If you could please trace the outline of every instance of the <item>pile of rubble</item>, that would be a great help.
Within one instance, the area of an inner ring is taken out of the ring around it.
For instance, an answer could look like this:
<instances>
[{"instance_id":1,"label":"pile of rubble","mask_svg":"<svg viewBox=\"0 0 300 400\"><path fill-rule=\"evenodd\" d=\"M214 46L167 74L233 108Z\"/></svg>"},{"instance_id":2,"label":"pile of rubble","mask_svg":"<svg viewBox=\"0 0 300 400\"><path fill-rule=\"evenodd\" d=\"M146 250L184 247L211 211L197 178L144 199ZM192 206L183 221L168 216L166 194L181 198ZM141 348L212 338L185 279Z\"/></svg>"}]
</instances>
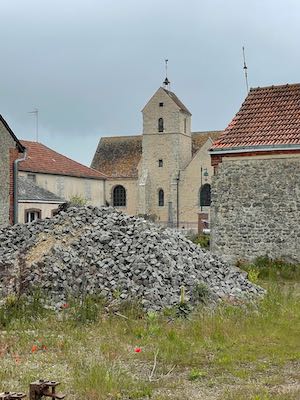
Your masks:
<instances>
[{"instance_id":1,"label":"pile of rubble","mask_svg":"<svg viewBox=\"0 0 300 400\"><path fill-rule=\"evenodd\" d=\"M42 220L27 224L21 224L0 229L0 298L16 292L29 290L37 287L48 293L50 298L55 299L56 304L65 302L68 296L77 296L85 294L100 294L109 302L117 298L121 300L140 299L145 310L157 310L178 304L180 295L184 288L185 300L196 301L206 292L212 303L224 298L235 300L258 297L264 293L263 289L251 283L244 272L227 264L221 259L202 249L174 230L161 227L143 219L125 215L113 208L69 207L51 219Z\"/></svg>"}]
</instances>

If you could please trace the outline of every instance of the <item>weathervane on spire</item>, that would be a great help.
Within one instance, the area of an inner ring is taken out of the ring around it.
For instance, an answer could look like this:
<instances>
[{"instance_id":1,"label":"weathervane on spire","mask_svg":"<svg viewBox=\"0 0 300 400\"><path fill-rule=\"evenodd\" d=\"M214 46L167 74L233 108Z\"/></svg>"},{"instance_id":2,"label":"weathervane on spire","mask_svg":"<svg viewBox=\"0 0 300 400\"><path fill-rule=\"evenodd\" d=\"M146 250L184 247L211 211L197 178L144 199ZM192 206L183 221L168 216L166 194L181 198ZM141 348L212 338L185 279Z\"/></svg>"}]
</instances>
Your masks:
<instances>
[{"instance_id":1,"label":"weathervane on spire","mask_svg":"<svg viewBox=\"0 0 300 400\"><path fill-rule=\"evenodd\" d=\"M246 85L247 93L247 95L249 91L248 78L248 74L247 70L248 68L246 64L245 53L245 51L244 46L242 47L243 55L244 64L243 66L245 77Z\"/></svg>"},{"instance_id":2,"label":"weathervane on spire","mask_svg":"<svg viewBox=\"0 0 300 400\"><path fill-rule=\"evenodd\" d=\"M169 91L170 86L170 82L167 76L168 74L168 59L165 59L165 65L166 77L163 83L166 90L167 88Z\"/></svg>"}]
</instances>

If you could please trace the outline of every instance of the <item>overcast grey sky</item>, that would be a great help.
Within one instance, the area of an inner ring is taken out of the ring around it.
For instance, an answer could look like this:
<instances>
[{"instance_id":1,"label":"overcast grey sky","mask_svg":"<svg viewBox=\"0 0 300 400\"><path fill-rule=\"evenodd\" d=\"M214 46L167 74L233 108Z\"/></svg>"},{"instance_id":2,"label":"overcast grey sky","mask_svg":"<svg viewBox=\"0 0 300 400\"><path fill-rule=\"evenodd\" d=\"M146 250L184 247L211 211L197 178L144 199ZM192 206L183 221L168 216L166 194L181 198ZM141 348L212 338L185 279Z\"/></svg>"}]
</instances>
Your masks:
<instances>
[{"instance_id":1,"label":"overcast grey sky","mask_svg":"<svg viewBox=\"0 0 300 400\"><path fill-rule=\"evenodd\" d=\"M0 0L0 112L20 139L35 139L34 117L27 113L35 107L39 108L40 142L82 163L89 165L101 136L137 134L142 132L142 117L140 111L164 80L164 59L169 58L169 76L171 88L192 112L192 130L212 130L225 128L239 107L246 93L242 64L242 45L246 47L249 81L251 87L300 82L300 0L294 0L54 0Z\"/></svg>"}]
</instances>

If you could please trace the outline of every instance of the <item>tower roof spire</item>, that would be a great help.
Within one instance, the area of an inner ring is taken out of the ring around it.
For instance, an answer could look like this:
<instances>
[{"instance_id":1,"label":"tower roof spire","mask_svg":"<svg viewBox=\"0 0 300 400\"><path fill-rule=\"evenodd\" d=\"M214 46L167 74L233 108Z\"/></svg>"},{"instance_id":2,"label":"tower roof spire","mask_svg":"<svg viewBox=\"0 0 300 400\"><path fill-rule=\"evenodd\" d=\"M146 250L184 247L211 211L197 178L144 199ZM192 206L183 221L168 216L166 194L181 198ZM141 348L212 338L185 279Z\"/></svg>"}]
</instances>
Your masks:
<instances>
[{"instance_id":1,"label":"tower roof spire","mask_svg":"<svg viewBox=\"0 0 300 400\"><path fill-rule=\"evenodd\" d=\"M170 83L171 83L168 78L168 59L165 59L165 65L166 77L163 83L165 89L169 90L170 88Z\"/></svg>"}]
</instances>

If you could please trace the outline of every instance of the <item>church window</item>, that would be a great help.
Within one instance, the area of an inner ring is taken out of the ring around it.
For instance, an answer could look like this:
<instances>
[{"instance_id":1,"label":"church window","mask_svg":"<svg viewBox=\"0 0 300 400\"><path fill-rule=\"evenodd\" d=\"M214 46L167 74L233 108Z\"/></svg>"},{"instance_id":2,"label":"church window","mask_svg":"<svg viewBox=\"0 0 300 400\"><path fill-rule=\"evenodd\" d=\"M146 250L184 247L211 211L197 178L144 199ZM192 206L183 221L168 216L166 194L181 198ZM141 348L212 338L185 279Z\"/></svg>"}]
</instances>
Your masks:
<instances>
[{"instance_id":1,"label":"church window","mask_svg":"<svg viewBox=\"0 0 300 400\"><path fill-rule=\"evenodd\" d=\"M158 205L160 206L164 206L164 192L161 188L158 193Z\"/></svg>"},{"instance_id":2,"label":"church window","mask_svg":"<svg viewBox=\"0 0 300 400\"><path fill-rule=\"evenodd\" d=\"M158 131L160 132L164 132L164 123L163 118L159 118L158 121Z\"/></svg>"},{"instance_id":3,"label":"church window","mask_svg":"<svg viewBox=\"0 0 300 400\"><path fill-rule=\"evenodd\" d=\"M163 167L163 160L161 159L158 160L158 165L159 167Z\"/></svg>"},{"instance_id":4,"label":"church window","mask_svg":"<svg viewBox=\"0 0 300 400\"><path fill-rule=\"evenodd\" d=\"M115 207L122 206L126 206L126 192L124 187L120 185L119 185L115 187L113 191L113 206L117 206Z\"/></svg>"},{"instance_id":5,"label":"church window","mask_svg":"<svg viewBox=\"0 0 300 400\"><path fill-rule=\"evenodd\" d=\"M187 120L188 119L184 118L184 133L186 133L187 129Z\"/></svg>"},{"instance_id":6,"label":"church window","mask_svg":"<svg viewBox=\"0 0 300 400\"><path fill-rule=\"evenodd\" d=\"M201 187L200 192L200 206L210 206L211 204L211 187L209 184L205 184Z\"/></svg>"},{"instance_id":7,"label":"church window","mask_svg":"<svg viewBox=\"0 0 300 400\"><path fill-rule=\"evenodd\" d=\"M159 104L159 107L163 107L164 105L163 101L162 103L161 101Z\"/></svg>"}]
</instances>

